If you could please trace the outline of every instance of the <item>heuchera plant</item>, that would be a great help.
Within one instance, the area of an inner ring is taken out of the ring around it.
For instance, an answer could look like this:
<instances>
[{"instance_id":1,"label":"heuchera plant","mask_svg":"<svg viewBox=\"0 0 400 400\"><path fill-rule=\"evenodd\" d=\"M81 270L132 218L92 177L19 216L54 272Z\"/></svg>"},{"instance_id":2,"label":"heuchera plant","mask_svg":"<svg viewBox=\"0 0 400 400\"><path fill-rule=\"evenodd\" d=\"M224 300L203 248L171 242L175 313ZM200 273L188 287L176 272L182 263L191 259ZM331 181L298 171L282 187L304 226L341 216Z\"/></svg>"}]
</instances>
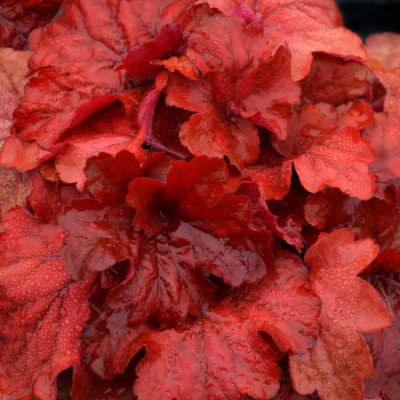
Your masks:
<instances>
[{"instance_id":1,"label":"heuchera plant","mask_svg":"<svg viewBox=\"0 0 400 400\"><path fill-rule=\"evenodd\" d=\"M73 368L72 398L78 400L241 400L245 399L400 400L400 35L374 34L363 44L360 38L345 27L334 0L5 0L0 4L0 164L0 400L56 400L60 372Z\"/></svg>"}]
</instances>

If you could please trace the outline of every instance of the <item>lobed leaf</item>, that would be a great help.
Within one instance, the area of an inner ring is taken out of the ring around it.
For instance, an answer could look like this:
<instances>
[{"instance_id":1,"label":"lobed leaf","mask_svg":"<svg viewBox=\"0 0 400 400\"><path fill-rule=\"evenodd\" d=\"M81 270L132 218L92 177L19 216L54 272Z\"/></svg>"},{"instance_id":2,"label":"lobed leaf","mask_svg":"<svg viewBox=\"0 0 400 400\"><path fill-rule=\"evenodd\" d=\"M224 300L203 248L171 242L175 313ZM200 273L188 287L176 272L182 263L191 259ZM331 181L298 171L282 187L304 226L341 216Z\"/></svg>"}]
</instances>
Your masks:
<instances>
[{"instance_id":1,"label":"lobed leaf","mask_svg":"<svg viewBox=\"0 0 400 400\"><path fill-rule=\"evenodd\" d=\"M354 241L354 235L349 229L339 229L329 234L321 233L319 239L307 252L305 260L310 269L310 284L312 289L320 298L322 303L320 336L312 349L302 354L291 356L290 361L292 379L295 389L302 394L310 394L316 390L323 399L362 400L364 395L362 381L373 373L373 367L368 348L359 331L373 331L389 326L392 322L392 317L374 289L366 282L356 276L377 256L379 249L370 238Z\"/></svg>"}]
</instances>

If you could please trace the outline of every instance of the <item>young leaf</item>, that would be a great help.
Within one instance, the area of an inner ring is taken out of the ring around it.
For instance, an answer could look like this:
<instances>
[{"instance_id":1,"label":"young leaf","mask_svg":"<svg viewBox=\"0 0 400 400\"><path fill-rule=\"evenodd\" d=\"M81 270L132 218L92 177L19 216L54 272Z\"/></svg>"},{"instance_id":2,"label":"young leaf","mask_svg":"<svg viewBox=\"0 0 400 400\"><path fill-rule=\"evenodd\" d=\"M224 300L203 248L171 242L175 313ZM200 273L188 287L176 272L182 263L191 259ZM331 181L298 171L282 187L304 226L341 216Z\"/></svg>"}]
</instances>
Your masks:
<instances>
[{"instance_id":1,"label":"young leaf","mask_svg":"<svg viewBox=\"0 0 400 400\"><path fill-rule=\"evenodd\" d=\"M166 91L167 95L166 101L168 105L182 108L195 113L181 128L180 137L183 144L194 154L222 157L226 155L232 163L242 169L245 163L251 163L256 160L258 152L258 138L255 123L270 129L280 138L284 138L291 115L290 105L299 98L299 87L290 79L290 56L287 48L272 46L255 27L247 28L244 22L239 19L225 17L218 14L208 16L206 8L200 10L204 21L195 26L188 42L188 48L184 54L203 75L198 79L192 79L177 73L171 75ZM205 51L207 58L202 57Z\"/></svg>"}]
</instances>

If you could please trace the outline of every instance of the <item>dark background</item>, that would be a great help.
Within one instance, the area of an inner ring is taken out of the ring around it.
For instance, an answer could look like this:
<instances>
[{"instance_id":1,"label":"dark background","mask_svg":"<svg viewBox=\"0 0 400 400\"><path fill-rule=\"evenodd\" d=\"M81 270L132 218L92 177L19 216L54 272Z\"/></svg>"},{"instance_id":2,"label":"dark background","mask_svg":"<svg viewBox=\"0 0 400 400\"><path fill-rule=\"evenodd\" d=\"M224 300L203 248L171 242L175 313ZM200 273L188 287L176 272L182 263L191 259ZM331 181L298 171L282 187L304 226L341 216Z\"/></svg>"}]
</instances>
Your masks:
<instances>
[{"instance_id":1,"label":"dark background","mask_svg":"<svg viewBox=\"0 0 400 400\"><path fill-rule=\"evenodd\" d=\"M396 32L400 33L400 0L337 0L337 3L343 16L345 25L348 28L357 33L364 39L369 35L373 33L388 32Z\"/></svg>"}]
</instances>

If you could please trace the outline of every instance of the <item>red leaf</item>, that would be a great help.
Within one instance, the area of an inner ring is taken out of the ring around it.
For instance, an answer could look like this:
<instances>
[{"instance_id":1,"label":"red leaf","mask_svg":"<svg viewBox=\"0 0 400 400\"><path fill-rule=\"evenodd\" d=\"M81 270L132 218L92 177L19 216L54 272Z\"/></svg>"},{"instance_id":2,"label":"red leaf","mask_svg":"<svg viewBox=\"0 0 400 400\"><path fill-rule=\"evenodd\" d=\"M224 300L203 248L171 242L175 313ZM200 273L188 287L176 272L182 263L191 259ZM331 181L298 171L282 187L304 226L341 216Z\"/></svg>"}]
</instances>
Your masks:
<instances>
[{"instance_id":1,"label":"red leaf","mask_svg":"<svg viewBox=\"0 0 400 400\"><path fill-rule=\"evenodd\" d=\"M141 322L151 315L168 323L181 319L189 312L197 316L211 301L215 288L204 275L204 271L214 274L233 286L239 286L243 281L253 282L263 275L271 262L268 246L269 235L253 232L241 226L232 226L237 232L226 231L236 221L228 216L236 211L231 204L225 202L215 212L216 216L225 210L225 219L221 218L217 221L195 222L190 224L182 222L175 228L148 239L139 234L135 241L137 253L132 255L136 271L134 276L111 291L108 301L113 308L132 307L130 318L133 323ZM206 232L209 224L221 232ZM242 205L237 201L236 208Z\"/></svg>"},{"instance_id":2,"label":"red leaf","mask_svg":"<svg viewBox=\"0 0 400 400\"><path fill-rule=\"evenodd\" d=\"M128 202L138 210L134 220L135 229L131 226L132 216L124 205L105 207L98 203L85 201L77 202L58 220L69 234L62 252L68 263L68 271L75 277L83 278L96 271L107 269L116 262L129 258L135 267L125 281L113 289L108 300L110 305L117 309L128 307L132 309L130 314L131 322L136 324L144 321L150 316L155 316L168 323L186 316L187 312L197 315L211 300L214 287L204 275L204 270L219 277L232 286L237 286L244 282L253 282L264 275L271 262L272 256L270 248L271 236L267 231L258 231L249 227L251 219L251 207L246 197L225 194L224 188L228 183L227 171L223 161L204 157L194 159L189 163L182 161L175 162L167 174L165 183L159 179L165 165L166 157L154 156L142 167L146 176L133 179L129 186ZM96 178L105 183L99 185L101 196L124 189L108 183L119 161L100 156L89 173L95 172L89 179L91 192L96 185ZM100 174L101 168L105 170L105 178ZM145 228L147 236L139 230Z\"/></svg>"},{"instance_id":3,"label":"red leaf","mask_svg":"<svg viewBox=\"0 0 400 400\"><path fill-rule=\"evenodd\" d=\"M400 250L400 215L398 210L395 205L390 204L380 199L374 198L368 201L361 202L354 211L352 225L358 237L365 238L370 237L384 249L390 247Z\"/></svg>"},{"instance_id":4,"label":"red leaf","mask_svg":"<svg viewBox=\"0 0 400 400\"><path fill-rule=\"evenodd\" d=\"M35 214L39 218L40 223L44 224L51 223L56 224L58 216L63 213L66 206L68 206L71 201L82 196L72 185L64 185L46 181L40 173L36 172L32 178L32 191L29 197L29 202L32 207Z\"/></svg>"},{"instance_id":5,"label":"red leaf","mask_svg":"<svg viewBox=\"0 0 400 400\"><path fill-rule=\"evenodd\" d=\"M281 238L291 245L295 246L298 252L300 252L303 245L303 238L301 232L304 225L290 216L286 216L285 218L279 218L271 212L262 196L261 196L257 186L251 183L243 183L238 190L238 194L244 194L249 197L253 208L253 224L258 227L263 227L268 229L275 235Z\"/></svg>"},{"instance_id":6,"label":"red leaf","mask_svg":"<svg viewBox=\"0 0 400 400\"><path fill-rule=\"evenodd\" d=\"M391 179L395 179L400 177L400 171L398 167L400 162L400 117L394 112L388 113L377 113L374 118L375 124L364 132L363 137L369 141L375 153L375 158L371 166L371 170L379 182L386 182Z\"/></svg>"},{"instance_id":7,"label":"red leaf","mask_svg":"<svg viewBox=\"0 0 400 400\"><path fill-rule=\"evenodd\" d=\"M166 183L147 178L136 178L130 183L128 188L127 203L137 210L133 223L134 226L145 231L148 237L161 232L163 219L163 213L160 207L167 206L175 215L193 219L197 217L198 208L205 208L214 206L223 197L228 180L228 172L225 164L222 160L203 157L196 157L189 162L181 161L174 162L166 177Z\"/></svg>"},{"instance_id":8,"label":"red leaf","mask_svg":"<svg viewBox=\"0 0 400 400\"><path fill-rule=\"evenodd\" d=\"M125 400L136 400L132 388L132 379L135 375L135 364L126 369L123 374L117 376L110 380L106 380L99 377L82 361L78 366L74 367L74 378L71 396L73 399L80 400L108 400L112 399Z\"/></svg>"},{"instance_id":9,"label":"red leaf","mask_svg":"<svg viewBox=\"0 0 400 400\"><path fill-rule=\"evenodd\" d=\"M252 121L273 131L279 137L284 137L291 114L290 104L294 103L299 97L299 88L290 78L290 56L286 48L271 46L255 27L246 28L245 24L240 19L224 17L216 14L203 16L203 22L195 26L189 40L185 56L202 72L203 76L195 80L182 76L177 73L171 75L166 91L167 95L166 103L196 113L182 126L180 134L182 143L195 155L228 156L231 162L242 169L244 163L254 162L258 153L258 140L256 128ZM206 9L201 8L199 12L206 13ZM208 55L206 59L202 56L205 51Z\"/></svg>"},{"instance_id":10,"label":"red leaf","mask_svg":"<svg viewBox=\"0 0 400 400\"><path fill-rule=\"evenodd\" d=\"M319 193L308 195L306 203L304 206L304 212L306 221L312 226L316 227L318 230L322 230L328 232L340 227L349 226L349 221L352 221L356 206L360 203L356 198L351 198L337 189L330 188L324 190Z\"/></svg>"},{"instance_id":11,"label":"red leaf","mask_svg":"<svg viewBox=\"0 0 400 400\"><path fill-rule=\"evenodd\" d=\"M132 245L137 247L136 253L132 254L132 260L135 270L125 281L111 290L107 301L113 309L129 308L128 320L133 324L139 324L151 317L157 321L161 321L169 325L186 317L188 312L194 315L200 315L202 308L206 308L211 301L216 287L205 277L203 269L206 265L202 259L194 258L199 254L189 248L199 245L194 238L188 235L183 226L175 232L170 232L147 240L141 233L137 232L133 239Z\"/></svg>"},{"instance_id":12,"label":"red leaf","mask_svg":"<svg viewBox=\"0 0 400 400\"><path fill-rule=\"evenodd\" d=\"M162 27L174 21L185 6L171 0L159 0L149 3L144 0L127 0L110 2L93 0L65 1L62 10L50 24L39 30L34 31L30 36L30 48L37 51L31 61L31 68L39 73L30 80L26 90L26 100L18 108L15 115L16 120L15 127L24 139L36 139L41 146L47 148L54 144L66 130L78 124L85 118L117 99L116 93L124 91L130 86L128 74L115 68L127 55L131 49L154 38ZM98 29L100 22L102 29Z\"/></svg>"},{"instance_id":13,"label":"red leaf","mask_svg":"<svg viewBox=\"0 0 400 400\"><path fill-rule=\"evenodd\" d=\"M350 230L342 229L328 234L322 233L317 241L307 252L305 260L310 269L310 279L311 289L322 299L321 324L321 332L317 342L311 350L303 354L292 356L290 360L291 374L295 389L302 394L310 394L317 390L320 396L325 399L363 400L362 380L371 375L373 370L368 348L359 331L373 331L389 326L392 321L390 314L374 289L366 282L356 277L378 254L379 249L370 238L354 241L354 235Z\"/></svg>"},{"instance_id":14,"label":"red leaf","mask_svg":"<svg viewBox=\"0 0 400 400\"><path fill-rule=\"evenodd\" d=\"M52 19L61 4L61 0L4 0L0 6L0 33L1 31L0 44L1 47L11 47L15 49L20 49L26 47L27 37L32 30L45 25Z\"/></svg>"},{"instance_id":15,"label":"red leaf","mask_svg":"<svg viewBox=\"0 0 400 400\"><path fill-rule=\"evenodd\" d=\"M62 250L62 258L66 261L68 273L75 279L79 280L88 278L95 272L102 271L110 267L118 261L126 260L129 255L129 248L128 248L130 237L127 229L130 225L132 214L128 208L104 208L101 204L94 200L83 200L73 203L72 207L68 208L64 214L58 218L59 223L65 231L69 233L65 240L65 245Z\"/></svg>"},{"instance_id":16,"label":"red leaf","mask_svg":"<svg viewBox=\"0 0 400 400\"><path fill-rule=\"evenodd\" d=\"M353 230L358 238L371 238L381 246L381 251L378 257L369 269L378 267L387 269L390 265L400 265L400 216L396 206L378 198L373 198L367 201L360 201L354 198L350 198L337 190L333 189L328 189L320 193L307 196L307 202L304 207L306 220L311 225L328 232L341 227L347 227Z\"/></svg>"},{"instance_id":17,"label":"red leaf","mask_svg":"<svg viewBox=\"0 0 400 400\"><path fill-rule=\"evenodd\" d=\"M43 149L34 142L27 142L23 141L16 136L10 136L5 139L2 149L0 151L0 163L6 167L11 168L15 167L18 171L23 172L31 170L39 166L40 164L40 160L52 154L48 151Z\"/></svg>"},{"instance_id":18,"label":"red leaf","mask_svg":"<svg viewBox=\"0 0 400 400\"><path fill-rule=\"evenodd\" d=\"M346 103L356 98L360 98L366 95L368 89L367 78L368 69L360 62L348 61L322 54L315 54L309 74L300 82L302 89L302 96L313 102L324 102L336 106Z\"/></svg>"},{"instance_id":19,"label":"red leaf","mask_svg":"<svg viewBox=\"0 0 400 400\"><path fill-rule=\"evenodd\" d=\"M23 88L27 81L25 77L28 71L28 66L27 62L32 53L30 52L15 51L8 48L0 48L0 90L2 101L0 108L0 148L3 145L4 149L0 156L0 163L5 166L12 167L16 165L10 160L9 147L14 138L9 138L10 134L10 128L12 124L14 110L24 95ZM21 174L14 170L8 170L0 165L0 218L11 208L16 205L24 205L26 197L29 194L31 186L30 180L31 174ZM26 156L22 162L27 163ZM6 144L2 144L6 138ZM22 168L23 171L30 168Z\"/></svg>"},{"instance_id":20,"label":"red leaf","mask_svg":"<svg viewBox=\"0 0 400 400\"><path fill-rule=\"evenodd\" d=\"M226 301L213 309L208 311L196 321L185 323L182 327L163 331L154 331L142 338L146 346L146 356L139 364L137 371L138 377L134 387L135 393L143 400L166 397L181 400L188 398L195 400L228 398L232 400L239 400L246 394L258 398L272 398L277 392L281 375L279 367L275 363L280 357L263 340L257 332L249 331L246 321L230 302Z\"/></svg>"},{"instance_id":21,"label":"red leaf","mask_svg":"<svg viewBox=\"0 0 400 400\"><path fill-rule=\"evenodd\" d=\"M78 190L82 190L86 181L84 169L87 160L92 157L97 155L102 152L114 155L125 149L130 151L142 160L145 156L145 151L141 147L144 140L143 131L139 133L135 122L131 122L126 116L123 108L121 104L115 104L95 114L76 127L68 131L68 134L63 137L61 143L69 145L57 157L55 163L56 169L59 174L59 179L67 183L76 183Z\"/></svg>"},{"instance_id":22,"label":"red leaf","mask_svg":"<svg viewBox=\"0 0 400 400\"><path fill-rule=\"evenodd\" d=\"M151 176L155 175L157 179L164 169L169 169L170 161L168 157L163 155L156 155L149 158L142 168L134 155L127 151L119 152L115 157L104 153L90 159L85 170L88 178L88 189L96 197L105 203L103 204L93 200L87 200L75 203L59 218L59 222L69 234L66 240L66 245L63 251L63 256L67 261L67 271L76 279L90 276L94 271L102 271L110 267L116 262L126 259L130 255L129 244L131 237L131 225L134 211L125 205L125 197L128 192L127 185L135 177L143 172ZM113 206L108 208L103 205L108 204Z\"/></svg>"},{"instance_id":23,"label":"red leaf","mask_svg":"<svg viewBox=\"0 0 400 400\"><path fill-rule=\"evenodd\" d=\"M386 91L384 98L384 111L388 112L397 113L397 106L400 96L400 65L397 65L397 67L391 70L386 70L384 63L387 61L383 58L382 62L378 60L372 58L366 63L367 67L371 70L375 77L377 77L383 86Z\"/></svg>"},{"instance_id":24,"label":"red leaf","mask_svg":"<svg viewBox=\"0 0 400 400\"><path fill-rule=\"evenodd\" d=\"M107 292L100 290L90 298L91 316L83 335L85 346L83 356L89 367L94 379L105 379L109 381L116 377L116 374L125 375L124 372L132 359L144 345L139 339L141 335L151 330L147 325L140 325L136 326L130 325L128 319L129 309L119 310L113 310L109 308L104 300ZM85 391L84 378L77 375L75 381L80 388L75 388L81 392ZM133 374L130 378L130 390L132 390L133 378Z\"/></svg>"},{"instance_id":25,"label":"red leaf","mask_svg":"<svg viewBox=\"0 0 400 400\"><path fill-rule=\"evenodd\" d=\"M168 392L168 398L184 399L189 397L197 399L212 398L240 399L244 393L259 398L271 398L277 391L280 372L274 362L283 355L278 352L274 353L258 334L259 331L268 332L277 343L281 351L302 352L311 347L318 332L317 318L320 308L320 303L316 296L304 288L307 277L306 271L300 259L283 250L279 255L274 269L255 285L246 286L234 292L233 295L205 313L198 321L185 323L182 327L161 332L150 332L140 339L146 344L146 356L137 369L139 377L135 387L135 392L144 399L157 397L161 390ZM149 381L155 382L151 387L145 383Z\"/></svg>"},{"instance_id":26,"label":"red leaf","mask_svg":"<svg viewBox=\"0 0 400 400\"><path fill-rule=\"evenodd\" d=\"M269 249L270 237L265 231L254 231L247 227L248 222L241 216L248 205L242 198L227 194L218 204L207 211L208 215L190 222L174 222L164 227L160 234L147 239L141 234L137 234L134 242L136 252L131 255L136 271L134 275L111 291L108 301L112 308L131 307L130 319L134 324L143 321L151 314L160 320L170 323L178 318L182 319L189 312L193 315L198 315L211 301L214 287L204 275L204 270L219 277L231 286L238 286L243 282L253 282L265 274L270 265L272 256Z\"/></svg>"},{"instance_id":27,"label":"red leaf","mask_svg":"<svg viewBox=\"0 0 400 400\"><path fill-rule=\"evenodd\" d=\"M382 299L390 311L394 320L393 325L378 332L372 332L364 335L369 346L374 363L374 372L371 378L365 381L366 393L368 397L372 397L376 396L382 391L390 400L400 398L400 294L399 273L395 274L382 274L369 277L369 281L376 289L380 294Z\"/></svg>"},{"instance_id":28,"label":"red leaf","mask_svg":"<svg viewBox=\"0 0 400 400\"><path fill-rule=\"evenodd\" d=\"M127 187L130 181L143 173L139 161L130 151L121 151L114 156L103 153L96 157L91 158L86 164L85 173L88 178L87 185L88 189L92 195L101 201L106 204L121 204L125 202L125 198L128 192Z\"/></svg>"},{"instance_id":29,"label":"red leaf","mask_svg":"<svg viewBox=\"0 0 400 400\"><path fill-rule=\"evenodd\" d=\"M250 177L252 181L257 183L262 197L266 200L272 200L270 199L280 200L288 194L290 188L292 173L292 163L289 161L285 161L283 156L280 155L271 148L269 147L262 147L257 160L251 165L245 166L244 175Z\"/></svg>"},{"instance_id":30,"label":"red leaf","mask_svg":"<svg viewBox=\"0 0 400 400\"><path fill-rule=\"evenodd\" d=\"M381 34L383 35L373 35L367 40L366 47L370 57L376 57L377 59L372 58L367 65L372 71L376 77L380 80L387 92L384 102L384 113L377 114L375 118L375 124L365 132L365 137L370 141L375 153L375 160L371 168L379 181L385 181L399 177L397 165L399 161L400 147L400 124L398 116L398 102L400 98L400 64L398 55L395 51L395 46L399 39L399 35Z\"/></svg>"},{"instance_id":31,"label":"red leaf","mask_svg":"<svg viewBox=\"0 0 400 400\"><path fill-rule=\"evenodd\" d=\"M134 47L122 61L122 65L121 68L125 69L132 77L138 80L144 80L154 78L159 70L161 69L160 66L154 65L151 61L166 58L173 53L178 52L181 47L185 42L181 26L177 24L168 24L162 28L156 35L154 39L147 42L139 46Z\"/></svg>"},{"instance_id":32,"label":"red leaf","mask_svg":"<svg viewBox=\"0 0 400 400\"><path fill-rule=\"evenodd\" d=\"M179 136L180 126L187 121L191 115L191 113L183 109L168 106L165 104L164 97L161 97L156 106L152 121L151 138L147 137L146 142L154 148L160 151L167 150L169 154L178 158L185 159L190 158L191 154L187 148L182 145Z\"/></svg>"},{"instance_id":33,"label":"red leaf","mask_svg":"<svg viewBox=\"0 0 400 400\"><path fill-rule=\"evenodd\" d=\"M144 98L141 104L138 119L139 124L146 132L145 143L150 146L155 150L164 152L179 159L185 159L190 153L180 142L178 135L181 123L180 119L185 116L189 117L190 113L173 107L166 107L163 100L159 101L159 97L166 86L168 81L168 74L164 71L157 75L154 86L149 91ZM167 116L160 112L160 102L161 104L161 110L168 111ZM170 111L175 111L174 116ZM178 118L176 121L175 114ZM157 105L159 107L156 112Z\"/></svg>"},{"instance_id":34,"label":"red leaf","mask_svg":"<svg viewBox=\"0 0 400 400\"><path fill-rule=\"evenodd\" d=\"M305 288L307 280L307 271L301 259L292 253L280 249L277 254L275 265L268 274L255 284L246 286L235 291L232 299L236 309L240 311L254 331L262 331L268 333L282 352L303 353L313 346L319 332L319 324L318 319L320 311L320 300L310 291Z\"/></svg>"},{"instance_id":35,"label":"red leaf","mask_svg":"<svg viewBox=\"0 0 400 400\"><path fill-rule=\"evenodd\" d=\"M256 15L261 15L261 20L264 30L265 36L278 45L288 43L292 57L292 76L295 81L300 80L306 76L310 68L312 60L312 53L321 52L350 59L356 59L361 60L366 58L361 39L355 34L342 26L340 14L335 3L330 0L302 0L298 1L288 0L259 1L255 0L202 0L211 6L219 9L227 15L231 15L239 7L246 5L251 8Z\"/></svg>"},{"instance_id":36,"label":"red leaf","mask_svg":"<svg viewBox=\"0 0 400 400\"><path fill-rule=\"evenodd\" d=\"M361 137L357 128L364 125L369 119L370 108L364 109L363 102L353 104L352 108L339 117L335 109L323 103L314 104L310 103L304 106L300 113L292 119L290 132L286 141L273 140L273 146L282 154L291 157L302 184L307 191L314 193L320 191L326 185L340 188L343 192L361 199L371 198L373 194L373 176L368 170L367 164L373 161L373 152L368 142Z\"/></svg>"},{"instance_id":37,"label":"red leaf","mask_svg":"<svg viewBox=\"0 0 400 400\"><path fill-rule=\"evenodd\" d=\"M9 394L15 398L29 396L31 392L43 400L55 400L56 396L53 382L59 372L79 362L80 343L80 335L88 315L88 307L86 299L91 289L91 283L87 281L76 283L64 272L64 264L59 255L65 233L56 225L39 225L36 219L21 208L13 208L3 220L4 233L0 235L0 247L3 255L0 268L1 347L2 378L0 382L2 393Z\"/></svg>"},{"instance_id":38,"label":"red leaf","mask_svg":"<svg viewBox=\"0 0 400 400\"><path fill-rule=\"evenodd\" d=\"M373 58L381 62L385 69L389 71L394 69L400 66L400 53L399 49L400 41L400 35L396 33L383 33L379 34L374 34L368 37L365 43L365 47L367 51L369 58Z\"/></svg>"}]
</instances>

